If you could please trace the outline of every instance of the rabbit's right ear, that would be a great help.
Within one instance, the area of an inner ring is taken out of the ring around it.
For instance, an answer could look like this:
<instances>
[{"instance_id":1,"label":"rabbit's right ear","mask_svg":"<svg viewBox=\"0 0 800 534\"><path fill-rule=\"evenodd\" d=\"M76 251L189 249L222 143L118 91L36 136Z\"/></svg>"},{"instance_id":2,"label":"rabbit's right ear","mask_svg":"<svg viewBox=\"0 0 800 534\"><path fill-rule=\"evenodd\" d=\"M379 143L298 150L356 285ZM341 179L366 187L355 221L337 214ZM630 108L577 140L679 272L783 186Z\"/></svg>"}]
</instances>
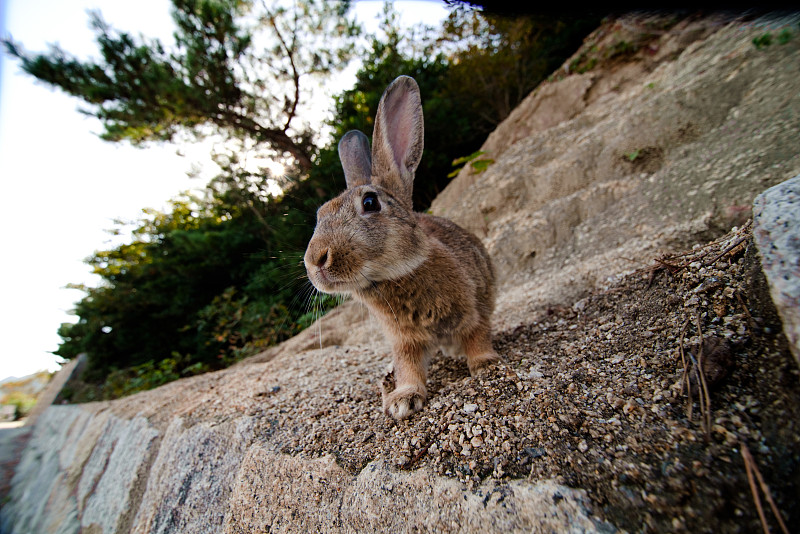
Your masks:
<instances>
[{"instance_id":1,"label":"rabbit's right ear","mask_svg":"<svg viewBox=\"0 0 800 534\"><path fill-rule=\"evenodd\" d=\"M399 76L386 89L379 104L375 120L373 140L373 173L375 183L392 191L398 199L411 209L414 174L422 158L424 133L423 112L419 87L413 78L406 76Z\"/></svg>"},{"instance_id":2,"label":"rabbit's right ear","mask_svg":"<svg viewBox=\"0 0 800 534\"><path fill-rule=\"evenodd\" d=\"M357 186L369 184L371 181L371 159L369 141L366 135L357 130L351 130L343 136L338 145L338 152L344 170L347 187L352 188Z\"/></svg>"}]
</instances>

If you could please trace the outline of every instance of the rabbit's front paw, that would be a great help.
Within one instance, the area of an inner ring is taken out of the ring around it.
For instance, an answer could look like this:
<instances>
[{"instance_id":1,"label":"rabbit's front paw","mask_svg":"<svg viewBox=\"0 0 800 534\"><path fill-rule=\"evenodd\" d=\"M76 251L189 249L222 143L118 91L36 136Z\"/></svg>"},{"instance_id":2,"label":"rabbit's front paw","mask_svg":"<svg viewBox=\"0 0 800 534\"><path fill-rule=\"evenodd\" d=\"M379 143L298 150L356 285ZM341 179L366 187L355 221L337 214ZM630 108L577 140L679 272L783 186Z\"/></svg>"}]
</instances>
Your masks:
<instances>
[{"instance_id":1,"label":"rabbit's front paw","mask_svg":"<svg viewBox=\"0 0 800 534\"><path fill-rule=\"evenodd\" d=\"M387 394L385 393L383 398L384 412L388 415L398 420L406 418L421 410L425 401L425 393L418 388L413 386L403 386Z\"/></svg>"}]
</instances>

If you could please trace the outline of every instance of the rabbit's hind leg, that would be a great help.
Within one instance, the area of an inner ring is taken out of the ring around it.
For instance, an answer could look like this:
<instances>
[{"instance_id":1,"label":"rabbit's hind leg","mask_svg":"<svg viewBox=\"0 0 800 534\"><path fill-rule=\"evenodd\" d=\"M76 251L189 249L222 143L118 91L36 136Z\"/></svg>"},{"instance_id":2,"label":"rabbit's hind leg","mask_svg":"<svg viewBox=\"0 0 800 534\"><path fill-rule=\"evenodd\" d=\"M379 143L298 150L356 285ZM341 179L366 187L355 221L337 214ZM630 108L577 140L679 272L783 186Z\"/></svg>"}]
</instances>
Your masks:
<instances>
[{"instance_id":1,"label":"rabbit's hind leg","mask_svg":"<svg viewBox=\"0 0 800 534\"><path fill-rule=\"evenodd\" d=\"M500 357L493 348L491 340L491 333L489 327L484 325L479 325L465 337L463 345L470 373L473 377L490 366L500 361Z\"/></svg>"}]
</instances>

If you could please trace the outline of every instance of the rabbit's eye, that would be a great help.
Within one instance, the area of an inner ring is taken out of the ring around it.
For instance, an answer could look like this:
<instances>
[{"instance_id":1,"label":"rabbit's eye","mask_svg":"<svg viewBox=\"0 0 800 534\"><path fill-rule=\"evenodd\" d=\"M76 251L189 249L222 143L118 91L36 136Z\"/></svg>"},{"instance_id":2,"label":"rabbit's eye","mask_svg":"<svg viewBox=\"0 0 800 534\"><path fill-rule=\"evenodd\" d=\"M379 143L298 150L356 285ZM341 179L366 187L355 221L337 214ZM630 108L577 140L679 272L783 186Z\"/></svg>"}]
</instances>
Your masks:
<instances>
[{"instance_id":1,"label":"rabbit's eye","mask_svg":"<svg viewBox=\"0 0 800 534\"><path fill-rule=\"evenodd\" d=\"M362 206L365 212L376 212L380 211L381 207L377 197L377 194L373 192L367 192L362 199Z\"/></svg>"}]
</instances>

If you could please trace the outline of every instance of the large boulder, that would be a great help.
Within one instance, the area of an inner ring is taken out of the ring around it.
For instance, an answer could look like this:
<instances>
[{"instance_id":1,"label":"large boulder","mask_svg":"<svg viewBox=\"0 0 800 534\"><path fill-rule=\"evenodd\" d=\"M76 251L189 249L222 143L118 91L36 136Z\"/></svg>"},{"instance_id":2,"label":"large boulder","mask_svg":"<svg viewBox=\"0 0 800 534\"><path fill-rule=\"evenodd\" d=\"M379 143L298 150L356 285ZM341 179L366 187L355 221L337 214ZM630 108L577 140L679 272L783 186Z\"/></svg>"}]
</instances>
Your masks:
<instances>
[{"instance_id":1,"label":"large boulder","mask_svg":"<svg viewBox=\"0 0 800 534\"><path fill-rule=\"evenodd\" d=\"M759 249L765 274L770 283L770 293L783 322L784 330L795 358L800 366L800 176L795 177L769 189L757 197L754 204L755 241Z\"/></svg>"}]
</instances>

